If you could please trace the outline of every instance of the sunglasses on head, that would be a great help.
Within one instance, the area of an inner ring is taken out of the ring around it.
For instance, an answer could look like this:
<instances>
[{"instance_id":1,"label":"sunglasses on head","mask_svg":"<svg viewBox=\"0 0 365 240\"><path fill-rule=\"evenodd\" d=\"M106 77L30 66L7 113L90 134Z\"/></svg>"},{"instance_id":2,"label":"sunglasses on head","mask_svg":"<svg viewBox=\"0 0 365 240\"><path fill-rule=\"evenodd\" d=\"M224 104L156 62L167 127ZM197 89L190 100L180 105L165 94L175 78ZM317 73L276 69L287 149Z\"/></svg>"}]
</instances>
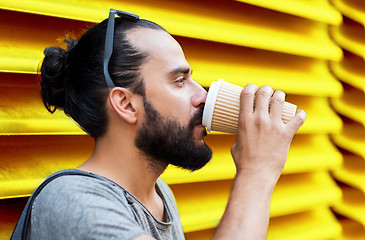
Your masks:
<instances>
[{"instance_id":1,"label":"sunglasses on head","mask_svg":"<svg viewBox=\"0 0 365 240\"><path fill-rule=\"evenodd\" d=\"M104 56L104 74L107 85L109 89L111 89L115 87L115 85L110 76L108 68L110 59L113 51L113 41L114 35L115 19L115 15L123 19L131 21L135 21L139 20L139 16L132 13L130 13L114 9L110 9L110 11L107 26L105 41Z\"/></svg>"}]
</instances>

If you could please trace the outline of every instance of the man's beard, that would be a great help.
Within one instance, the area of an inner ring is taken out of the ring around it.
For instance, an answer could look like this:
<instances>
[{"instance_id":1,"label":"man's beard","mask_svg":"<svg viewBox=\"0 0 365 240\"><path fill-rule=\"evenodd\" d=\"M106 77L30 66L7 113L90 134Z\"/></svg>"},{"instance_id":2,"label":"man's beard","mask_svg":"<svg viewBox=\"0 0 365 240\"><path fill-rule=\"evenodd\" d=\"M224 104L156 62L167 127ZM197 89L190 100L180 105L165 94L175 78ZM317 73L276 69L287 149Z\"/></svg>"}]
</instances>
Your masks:
<instances>
[{"instance_id":1,"label":"man's beard","mask_svg":"<svg viewBox=\"0 0 365 240\"><path fill-rule=\"evenodd\" d=\"M193 130L197 123L201 121L203 112L203 107L192 117L187 127L181 126L177 120L173 119L163 118L159 113L149 102L145 97L143 97L145 113L145 119L142 127L138 130L135 142L136 146L147 156L153 168L165 167L170 164L186 169L194 171L199 169L206 165L210 160L212 156L212 149L203 141L199 143L194 138ZM205 130L202 134L202 138L207 134Z\"/></svg>"}]
</instances>

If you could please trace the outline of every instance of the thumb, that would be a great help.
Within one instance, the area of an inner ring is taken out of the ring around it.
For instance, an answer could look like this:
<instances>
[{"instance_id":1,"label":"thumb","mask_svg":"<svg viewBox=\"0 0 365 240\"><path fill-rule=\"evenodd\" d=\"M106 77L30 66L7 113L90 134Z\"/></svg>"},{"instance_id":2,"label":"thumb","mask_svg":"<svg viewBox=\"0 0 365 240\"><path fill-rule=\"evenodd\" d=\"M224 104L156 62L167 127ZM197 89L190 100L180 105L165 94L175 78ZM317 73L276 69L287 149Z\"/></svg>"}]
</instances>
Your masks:
<instances>
[{"instance_id":1,"label":"thumb","mask_svg":"<svg viewBox=\"0 0 365 240\"><path fill-rule=\"evenodd\" d=\"M290 129L291 129L293 136L296 133L303 124L306 118L307 114L306 112L302 110L298 110L296 114L293 119L292 119L287 123L287 127Z\"/></svg>"}]
</instances>

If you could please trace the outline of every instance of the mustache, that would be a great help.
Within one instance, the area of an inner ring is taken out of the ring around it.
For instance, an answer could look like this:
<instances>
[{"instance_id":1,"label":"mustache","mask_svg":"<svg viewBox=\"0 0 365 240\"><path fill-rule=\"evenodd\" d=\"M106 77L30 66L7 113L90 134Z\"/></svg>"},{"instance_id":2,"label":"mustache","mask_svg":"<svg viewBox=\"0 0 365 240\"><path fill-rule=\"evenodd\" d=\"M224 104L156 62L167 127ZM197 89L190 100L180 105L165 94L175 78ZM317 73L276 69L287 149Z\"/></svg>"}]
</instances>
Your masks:
<instances>
[{"instance_id":1,"label":"mustache","mask_svg":"<svg viewBox=\"0 0 365 240\"><path fill-rule=\"evenodd\" d=\"M198 110L193 116L190 121L189 126L190 129L193 129L197 124L202 122L203 113L204 109L204 106L203 106L198 109Z\"/></svg>"}]
</instances>

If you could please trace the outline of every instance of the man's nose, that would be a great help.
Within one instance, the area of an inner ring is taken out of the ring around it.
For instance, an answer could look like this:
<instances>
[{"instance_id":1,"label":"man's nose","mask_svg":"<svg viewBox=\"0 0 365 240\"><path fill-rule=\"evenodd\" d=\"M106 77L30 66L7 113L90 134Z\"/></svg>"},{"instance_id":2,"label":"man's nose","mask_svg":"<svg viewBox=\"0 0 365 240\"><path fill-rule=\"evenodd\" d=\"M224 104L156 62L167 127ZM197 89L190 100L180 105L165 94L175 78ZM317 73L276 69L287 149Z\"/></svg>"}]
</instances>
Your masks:
<instances>
[{"instance_id":1,"label":"man's nose","mask_svg":"<svg viewBox=\"0 0 365 240\"><path fill-rule=\"evenodd\" d=\"M201 105L204 105L206 100L207 95L207 91L199 84L197 82L193 81L194 89L194 93L192 97L192 105L195 107L197 107Z\"/></svg>"}]
</instances>

